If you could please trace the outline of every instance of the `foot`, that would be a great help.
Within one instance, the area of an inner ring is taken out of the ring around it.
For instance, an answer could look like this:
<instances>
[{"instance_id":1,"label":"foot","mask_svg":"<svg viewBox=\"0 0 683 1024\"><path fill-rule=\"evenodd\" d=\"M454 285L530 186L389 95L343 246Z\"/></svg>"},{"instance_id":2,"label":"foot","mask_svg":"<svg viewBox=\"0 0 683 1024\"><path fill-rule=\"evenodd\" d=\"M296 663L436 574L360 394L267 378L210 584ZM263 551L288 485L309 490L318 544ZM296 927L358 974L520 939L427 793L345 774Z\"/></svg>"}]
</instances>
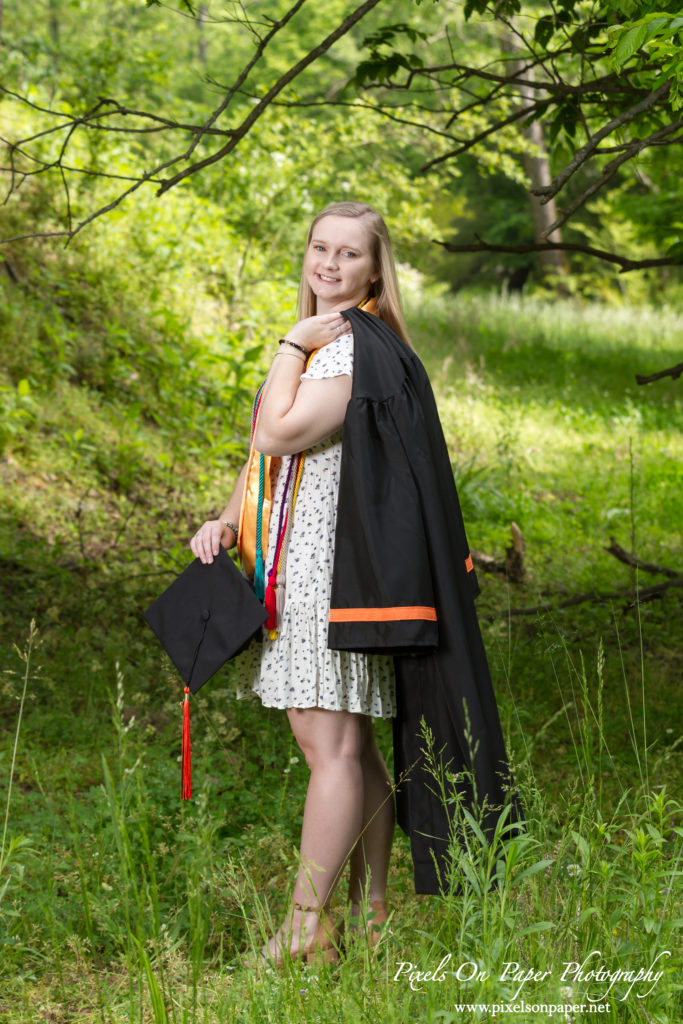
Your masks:
<instances>
[{"instance_id":1,"label":"foot","mask_svg":"<svg viewBox=\"0 0 683 1024\"><path fill-rule=\"evenodd\" d=\"M364 906L358 902L351 902L351 916L357 923L352 924L349 929L352 936L359 937L364 931L367 936L368 942L371 947L376 946L384 935L391 933L388 926L389 914L385 900L378 899L368 901L367 908L367 915L363 916Z\"/></svg>"},{"instance_id":2,"label":"foot","mask_svg":"<svg viewBox=\"0 0 683 1024\"><path fill-rule=\"evenodd\" d=\"M338 958L338 934L329 917L329 906L319 907L307 907L294 902L283 923L272 938L262 948L256 960L261 963L274 965L277 969L281 969L287 956L293 960L301 959L310 964L318 957L327 962L335 962Z\"/></svg>"}]
</instances>

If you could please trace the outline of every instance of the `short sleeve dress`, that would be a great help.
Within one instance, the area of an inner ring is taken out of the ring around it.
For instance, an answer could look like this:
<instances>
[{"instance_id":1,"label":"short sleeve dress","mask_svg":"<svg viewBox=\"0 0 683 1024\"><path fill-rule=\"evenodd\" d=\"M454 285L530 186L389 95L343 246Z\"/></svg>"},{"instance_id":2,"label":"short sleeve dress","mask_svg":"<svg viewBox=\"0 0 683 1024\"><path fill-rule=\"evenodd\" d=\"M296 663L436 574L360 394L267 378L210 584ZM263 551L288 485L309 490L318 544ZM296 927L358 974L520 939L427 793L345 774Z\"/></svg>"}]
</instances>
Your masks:
<instances>
[{"instance_id":1,"label":"short sleeve dress","mask_svg":"<svg viewBox=\"0 0 683 1024\"><path fill-rule=\"evenodd\" d=\"M327 641L342 444L342 435L340 430L306 451L292 525L286 564L285 602L277 638L271 639L265 629L234 662L237 698L258 696L264 706L284 709L317 707L361 713L382 719L395 716L395 690L393 662L390 656L330 650ZM320 379L353 373L353 336L350 332L318 351L301 380ZM271 568L277 535L279 513L287 474L288 456L280 464L271 512L266 572Z\"/></svg>"}]
</instances>

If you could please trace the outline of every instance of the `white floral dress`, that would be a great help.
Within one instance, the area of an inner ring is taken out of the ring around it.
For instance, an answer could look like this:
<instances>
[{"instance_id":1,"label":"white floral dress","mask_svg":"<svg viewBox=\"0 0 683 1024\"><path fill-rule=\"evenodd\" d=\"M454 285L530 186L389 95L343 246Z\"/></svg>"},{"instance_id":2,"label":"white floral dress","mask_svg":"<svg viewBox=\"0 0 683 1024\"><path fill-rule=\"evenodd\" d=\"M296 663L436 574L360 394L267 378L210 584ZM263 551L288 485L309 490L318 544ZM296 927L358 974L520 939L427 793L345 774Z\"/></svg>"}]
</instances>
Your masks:
<instances>
[{"instance_id":1,"label":"white floral dress","mask_svg":"<svg viewBox=\"0 0 683 1024\"><path fill-rule=\"evenodd\" d=\"M393 660L388 656L329 650L327 641L342 444L340 431L307 450L292 525L286 568L285 606L277 639L270 639L265 629L233 663L238 699L257 695L264 706L283 709L316 707L362 713L377 718L392 718L395 713L395 690ZM301 379L320 379L353 373L353 336L350 332L319 351ZM271 567L277 536L279 514L289 459L284 457L279 471L270 520L266 574Z\"/></svg>"}]
</instances>

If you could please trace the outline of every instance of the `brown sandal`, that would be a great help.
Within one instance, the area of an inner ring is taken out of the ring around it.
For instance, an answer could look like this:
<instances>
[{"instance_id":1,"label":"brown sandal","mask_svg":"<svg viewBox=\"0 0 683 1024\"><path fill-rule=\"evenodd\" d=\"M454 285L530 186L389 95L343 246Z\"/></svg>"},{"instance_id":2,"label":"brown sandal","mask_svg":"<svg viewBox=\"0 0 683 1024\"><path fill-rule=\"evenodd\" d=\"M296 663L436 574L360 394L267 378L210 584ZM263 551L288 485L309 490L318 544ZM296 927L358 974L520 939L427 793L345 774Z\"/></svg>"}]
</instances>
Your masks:
<instances>
[{"instance_id":1,"label":"brown sandal","mask_svg":"<svg viewBox=\"0 0 683 1024\"><path fill-rule=\"evenodd\" d=\"M266 947L254 956L243 961L244 966L250 968L263 965L272 965L278 970L282 969L287 958L293 961L301 960L310 965L319 959L326 963L336 963L339 958L339 933L329 917L329 903L322 906L307 906L292 900L293 911L303 913L317 913L317 923L312 938L294 952L280 948L273 954Z\"/></svg>"},{"instance_id":2,"label":"brown sandal","mask_svg":"<svg viewBox=\"0 0 683 1024\"><path fill-rule=\"evenodd\" d=\"M318 957L322 958L323 962L330 963L337 962L339 958L339 933L329 917L329 904L318 907L307 906L294 902L294 909L304 913L311 913L315 912L318 916L315 932L311 941L306 943L303 948L297 951L296 958L301 959L310 964Z\"/></svg>"}]
</instances>

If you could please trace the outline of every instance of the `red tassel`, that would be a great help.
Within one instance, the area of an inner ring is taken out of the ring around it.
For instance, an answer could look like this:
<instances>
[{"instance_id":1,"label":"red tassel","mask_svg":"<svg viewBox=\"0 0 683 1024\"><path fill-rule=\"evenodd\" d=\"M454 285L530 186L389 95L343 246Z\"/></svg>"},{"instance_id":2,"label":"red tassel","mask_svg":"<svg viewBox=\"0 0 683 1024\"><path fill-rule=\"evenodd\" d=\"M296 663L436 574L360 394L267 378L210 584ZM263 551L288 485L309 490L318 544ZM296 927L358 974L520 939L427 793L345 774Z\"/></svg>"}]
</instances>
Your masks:
<instances>
[{"instance_id":1,"label":"red tassel","mask_svg":"<svg viewBox=\"0 0 683 1024\"><path fill-rule=\"evenodd\" d=\"M268 613L268 617L264 625L266 630L277 630L277 624L276 589L276 585L274 582L275 574L272 569L269 574L268 583L266 590L264 604L265 608Z\"/></svg>"},{"instance_id":2,"label":"red tassel","mask_svg":"<svg viewBox=\"0 0 683 1024\"><path fill-rule=\"evenodd\" d=\"M191 799L191 752L190 729L190 716L189 699L190 689L186 686L184 691L185 695L183 709L182 746L181 771L182 782L181 783L181 799L186 800Z\"/></svg>"}]
</instances>

